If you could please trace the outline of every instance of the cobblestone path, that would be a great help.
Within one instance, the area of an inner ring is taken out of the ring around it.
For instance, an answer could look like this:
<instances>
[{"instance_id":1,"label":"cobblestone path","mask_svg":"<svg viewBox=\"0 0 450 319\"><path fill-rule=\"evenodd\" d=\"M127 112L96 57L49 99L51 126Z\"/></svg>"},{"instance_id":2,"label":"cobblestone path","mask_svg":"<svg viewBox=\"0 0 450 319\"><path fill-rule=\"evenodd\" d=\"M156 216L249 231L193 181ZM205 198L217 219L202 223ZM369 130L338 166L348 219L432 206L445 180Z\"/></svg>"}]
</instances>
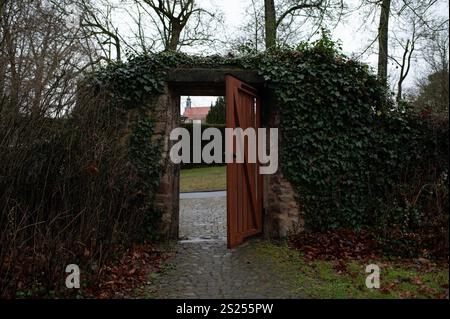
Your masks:
<instances>
[{"instance_id":1,"label":"cobblestone path","mask_svg":"<svg viewBox=\"0 0 450 319\"><path fill-rule=\"evenodd\" d=\"M204 239L226 239L226 193L213 193L204 196L208 198L198 198L195 196L191 196L194 198L186 198L182 197L180 201L180 238L185 240Z\"/></svg>"},{"instance_id":2,"label":"cobblestone path","mask_svg":"<svg viewBox=\"0 0 450 319\"><path fill-rule=\"evenodd\" d=\"M155 279L151 286L151 297L159 299L245 299L260 299L301 298L296 292L296 288L285 274L280 274L275 263L259 251L253 248L259 242L254 240L232 250L227 250L225 241L203 241L179 243L176 248L176 252L167 264L167 269Z\"/></svg>"},{"instance_id":3,"label":"cobblestone path","mask_svg":"<svg viewBox=\"0 0 450 319\"><path fill-rule=\"evenodd\" d=\"M184 238L173 248L173 256L168 260L164 271L153 279L149 289L149 296L153 298L166 299L215 298L219 299L226 298L236 299L267 298L298 298L295 287L288 278L280 273L274 261L263 250L254 248L261 246L262 240L255 239L233 250L228 250L226 246L226 197L221 198L193 199L182 199L180 203L180 232Z\"/></svg>"}]
</instances>

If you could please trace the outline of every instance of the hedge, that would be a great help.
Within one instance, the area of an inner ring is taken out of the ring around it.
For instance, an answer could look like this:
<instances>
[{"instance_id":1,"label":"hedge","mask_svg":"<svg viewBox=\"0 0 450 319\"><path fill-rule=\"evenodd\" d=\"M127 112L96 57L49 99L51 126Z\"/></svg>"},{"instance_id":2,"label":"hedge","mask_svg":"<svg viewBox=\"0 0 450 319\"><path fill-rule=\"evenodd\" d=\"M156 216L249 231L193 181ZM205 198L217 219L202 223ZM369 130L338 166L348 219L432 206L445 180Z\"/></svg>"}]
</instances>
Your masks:
<instances>
[{"instance_id":1,"label":"hedge","mask_svg":"<svg viewBox=\"0 0 450 319\"><path fill-rule=\"evenodd\" d=\"M213 164L204 163L202 158L202 163L193 163L193 158L194 154L192 150L193 150L193 123L185 123L180 126L188 130L191 138L190 142L191 158L190 163L182 163L181 166L182 169L187 169L207 167L214 166L220 166L225 165L225 131L226 125L216 124L210 124L202 123L201 129L202 135L204 131L210 128L215 128L220 130L222 138L223 151L222 158L222 163L211 163ZM211 141L202 141L202 148L206 145Z\"/></svg>"}]
</instances>

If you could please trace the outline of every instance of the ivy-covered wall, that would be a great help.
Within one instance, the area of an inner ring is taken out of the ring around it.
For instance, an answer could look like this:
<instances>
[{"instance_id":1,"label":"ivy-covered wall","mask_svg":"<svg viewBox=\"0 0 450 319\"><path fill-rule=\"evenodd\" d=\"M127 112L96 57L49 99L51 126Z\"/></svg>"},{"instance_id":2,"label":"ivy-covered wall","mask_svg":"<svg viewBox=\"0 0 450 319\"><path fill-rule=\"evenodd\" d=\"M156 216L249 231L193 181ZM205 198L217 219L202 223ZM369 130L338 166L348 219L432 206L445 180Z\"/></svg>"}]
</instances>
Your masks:
<instances>
[{"instance_id":1,"label":"ivy-covered wall","mask_svg":"<svg viewBox=\"0 0 450 319\"><path fill-rule=\"evenodd\" d=\"M448 145L443 137L448 136L448 126L438 130L430 128L430 122L392 105L386 89L379 82L368 66L343 56L333 43L325 36L314 44L303 44L295 50L274 51L256 55L240 57L195 57L178 54L164 54L131 58L127 64L112 65L94 76L96 85L108 85L113 97L125 95L128 108L139 108L145 100L160 96L166 99L173 99L166 85L165 77L169 69L199 67L212 69L231 66L243 69L257 70L266 81L267 88L279 113L278 125L281 131L281 172L274 179L279 184L284 177L291 183L297 200L297 207L289 206L280 210L301 210L307 230L324 230L338 228L373 228L385 233L394 228L402 236L430 223L442 225L442 221L448 218L448 194L446 184L448 169ZM438 196L440 201L439 207L430 208L430 201ZM425 193L416 191L426 186L426 181L434 187ZM276 187L277 198L281 198L286 189ZM438 215L438 221L427 218L431 214ZM270 217L271 209L268 204L266 214ZM295 223L291 220L287 224L292 228ZM389 109L384 114L381 109ZM300 218L298 213L294 219Z\"/></svg>"}]
</instances>

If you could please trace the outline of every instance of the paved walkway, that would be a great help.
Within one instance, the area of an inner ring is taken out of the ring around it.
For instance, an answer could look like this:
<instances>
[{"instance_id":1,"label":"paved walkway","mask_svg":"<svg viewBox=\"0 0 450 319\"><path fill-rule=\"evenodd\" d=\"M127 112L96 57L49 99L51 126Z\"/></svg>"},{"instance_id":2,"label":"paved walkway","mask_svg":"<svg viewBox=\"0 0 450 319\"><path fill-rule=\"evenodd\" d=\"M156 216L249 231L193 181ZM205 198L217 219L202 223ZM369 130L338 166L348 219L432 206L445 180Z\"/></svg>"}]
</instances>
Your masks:
<instances>
[{"instance_id":1,"label":"paved walkway","mask_svg":"<svg viewBox=\"0 0 450 319\"><path fill-rule=\"evenodd\" d=\"M232 250L227 250L225 241L178 243L175 254L168 262L167 269L151 284L150 297L160 299L273 299L299 298L296 288L290 279L280 272L275 262L262 251L254 248L259 242L252 241Z\"/></svg>"},{"instance_id":2,"label":"paved walkway","mask_svg":"<svg viewBox=\"0 0 450 319\"><path fill-rule=\"evenodd\" d=\"M216 198L226 198L226 191L217 191L213 192L201 192L185 193L181 193L180 195L180 199L197 199Z\"/></svg>"},{"instance_id":3,"label":"paved walkway","mask_svg":"<svg viewBox=\"0 0 450 319\"><path fill-rule=\"evenodd\" d=\"M232 250L228 250L226 246L226 195L223 191L218 193L188 194L182 194L180 202L180 234L181 240L174 249L173 256L167 262L166 270L153 281L149 288L151 297L164 299L169 298L177 299L196 298L233 298L237 299L266 298L295 298L294 288L286 278L281 276L273 260L263 251L256 248L261 246L262 241L252 241Z\"/></svg>"},{"instance_id":4,"label":"paved walkway","mask_svg":"<svg viewBox=\"0 0 450 319\"><path fill-rule=\"evenodd\" d=\"M226 239L226 192L212 192L210 193L191 193L181 194L180 198L180 239L185 240L192 240L196 241L201 240L222 239Z\"/></svg>"}]
</instances>

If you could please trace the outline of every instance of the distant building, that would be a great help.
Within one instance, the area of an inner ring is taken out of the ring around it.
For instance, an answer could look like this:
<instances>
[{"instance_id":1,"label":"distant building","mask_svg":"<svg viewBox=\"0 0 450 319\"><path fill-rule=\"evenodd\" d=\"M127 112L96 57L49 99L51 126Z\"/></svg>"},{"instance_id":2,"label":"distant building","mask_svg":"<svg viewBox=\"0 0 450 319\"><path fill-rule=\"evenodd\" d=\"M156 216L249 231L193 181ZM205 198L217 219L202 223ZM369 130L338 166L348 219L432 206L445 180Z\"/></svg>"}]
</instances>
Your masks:
<instances>
[{"instance_id":1,"label":"distant building","mask_svg":"<svg viewBox=\"0 0 450 319\"><path fill-rule=\"evenodd\" d=\"M189 96L186 102L186 107L183 115L182 116L182 121L185 123L191 123L195 120L199 120L203 123L207 122L206 121L206 118L211 109L211 107L192 107L192 101L190 97Z\"/></svg>"}]
</instances>

